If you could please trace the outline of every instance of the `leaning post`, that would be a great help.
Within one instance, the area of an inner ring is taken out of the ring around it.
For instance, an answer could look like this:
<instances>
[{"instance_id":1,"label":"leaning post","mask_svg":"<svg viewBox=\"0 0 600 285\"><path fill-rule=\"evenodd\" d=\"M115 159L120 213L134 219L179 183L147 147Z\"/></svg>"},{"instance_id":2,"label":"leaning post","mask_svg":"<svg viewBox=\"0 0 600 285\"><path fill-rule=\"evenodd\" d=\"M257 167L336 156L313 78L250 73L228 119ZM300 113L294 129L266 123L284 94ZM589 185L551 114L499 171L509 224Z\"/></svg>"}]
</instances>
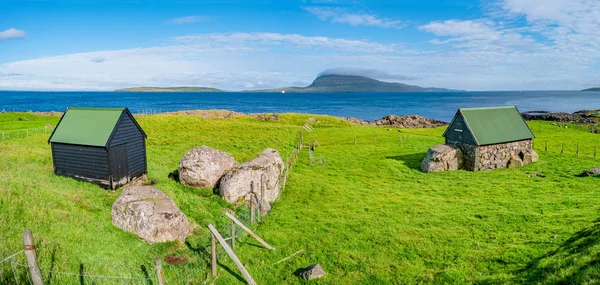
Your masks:
<instances>
[{"instance_id":1,"label":"leaning post","mask_svg":"<svg viewBox=\"0 0 600 285\"><path fill-rule=\"evenodd\" d=\"M214 234L212 232L211 235L211 266L213 278L215 276L217 276L217 264L216 245L216 238Z\"/></svg>"},{"instance_id":2,"label":"leaning post","mask_svg":"<svg viewBox=\"0 0 600 285\"><path fill-rule=\"evenodd\" d=\"M22 237L24 246L24 250L26 257L31 277L31 280L34 285L44 285L42 275L39 266L36 253L35 244L34 246L32 231L30 230L26 230L22 232Z\"/></svg>"}]
</instances>

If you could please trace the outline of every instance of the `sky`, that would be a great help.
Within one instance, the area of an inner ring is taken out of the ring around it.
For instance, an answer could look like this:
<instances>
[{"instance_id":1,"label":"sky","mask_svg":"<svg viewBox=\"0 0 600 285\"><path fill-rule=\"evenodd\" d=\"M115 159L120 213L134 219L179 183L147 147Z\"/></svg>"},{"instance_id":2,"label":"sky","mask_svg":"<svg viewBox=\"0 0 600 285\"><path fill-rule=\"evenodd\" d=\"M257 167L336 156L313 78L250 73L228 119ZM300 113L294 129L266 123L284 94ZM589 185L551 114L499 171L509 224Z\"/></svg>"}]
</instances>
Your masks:
<instances>
[{"instance_id":1,"label":"sky","mask_svg":"<svg viewBox=\"0 0 600 285\"><path fill-rule=\"evenodd\" d=\"M231 91L308 85L321 73L336 73L367 76L381 80L430 87L439 87L468 90L576 90L600 85L600 0L403 0L388 1L334 0L255 0L179 0L169 1L147 0L0 0L0 90L109 90L138 86L207 86Z\"/></svg>"}]
</instances>

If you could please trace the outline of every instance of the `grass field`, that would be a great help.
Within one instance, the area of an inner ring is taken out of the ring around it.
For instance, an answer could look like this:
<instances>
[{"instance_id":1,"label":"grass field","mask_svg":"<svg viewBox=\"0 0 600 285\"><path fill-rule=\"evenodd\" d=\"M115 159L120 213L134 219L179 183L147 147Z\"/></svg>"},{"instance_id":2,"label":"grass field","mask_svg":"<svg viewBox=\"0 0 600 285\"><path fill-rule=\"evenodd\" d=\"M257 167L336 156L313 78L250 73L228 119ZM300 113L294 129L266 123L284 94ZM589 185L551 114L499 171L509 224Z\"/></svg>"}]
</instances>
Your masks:
<instances>
[{"instance_id":1,"label":"grass field","mask_svg":"<svg viewBox=\"0 0 600 285\"><path fill-rule=\"evenodd\" d=\"M319 262L328 274L314 284L483 283L556 283L589 284L600 283L600 229L597 221L600 215L600 179L593 177L579 178L574 175L600 164L593 156L595 144L600 145L597 134L591 134L583 127L530 121L540 161L522 168L480 172L459 171L427 174L418 169L429 146L443 142L443 128L402 130L373 127L357 127L331 117L287 114L280 116L278 121L261 121L251 118L221 119L160 115L142 116L137 119L148 134L149 178L156 181L156 186L170 196L198 227L186 244L170 243L149 246L111 225L110 207L121 191L105 191L94 185L52 175L50 149L43 134L0 142L0 251L14 252L20 249L20 234L23 229L31 228L39 245L41 267L78 273L82 267L95 274L139 276L142 266L151 267L154 256L185 256L189 262L165 267L172 284L185 283L191 274L199 277L191 282L198 282L206 277L206 256L202 250L208 239L206 224L215 222L219 228L227 225L220 209L230 207L210 190L198 190L182 186L167 178L168 173L177 168L179 158L196 145L206 145L228 151L240 162L250 159L268 147L277 148L285 158L294 148L301 125L310 117L317 118L314 132L306 134L305 141L317 140L321 145L314 153L315 162L310 165L307 151L303 151L290 177L285 191L256 232L278 250L269 252L248 238L239 242L235 251L259 284L295 284L304 282L292 274L298 269ZM0 130L42 127L58 119L21 114L0 114ZM223 258L219 267L220 277L215 284L242 284L241 276L229 258ZM272 264L302 249L306 250L283 263ZM16 119L28 115L28 121Z\"/></svg>"}]
</instances>

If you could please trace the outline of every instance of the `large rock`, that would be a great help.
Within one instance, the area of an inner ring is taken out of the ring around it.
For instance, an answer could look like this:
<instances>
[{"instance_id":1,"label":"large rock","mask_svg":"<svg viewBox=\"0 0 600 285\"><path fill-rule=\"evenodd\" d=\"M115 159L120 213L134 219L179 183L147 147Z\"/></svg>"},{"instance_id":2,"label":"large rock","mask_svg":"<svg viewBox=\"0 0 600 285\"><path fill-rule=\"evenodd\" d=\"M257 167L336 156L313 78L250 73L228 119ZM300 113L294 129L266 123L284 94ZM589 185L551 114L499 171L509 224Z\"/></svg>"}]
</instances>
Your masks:
<instances>
[{"instance_id":1,"label":"large rock","mask_svg":"<svg viewBox=\"0 0 600 285\"><path fill-rule=\"evenodd\" d=\"M278 197L280 189L279 179L284 168L283 160L277 150L271 149L266 149L257 157L252 160L235 167L228 171L222 178L218 188L218 194L226 201L230 203L236 202L242 199L250 201L249 194L253 192L260 201L261 197L261 180L264 191L264 197L262 197L263 202L272 203ZM265 206L263 212L269 207ZM251 188L251 182L255 187Z\"/></svg>"},{"instance_id":2,"label":"large rock","mask_svg":"<svg viewBox=\"0 0 600 285\"><path fill-rule=\"evenodd\" d=\"M507 167L510 168L522 167L524 164L523 160L519 157L518 156L515 156L511 157L508 163Z\"/></svg>"},{"instance_id":3,"label":"large rock","mask_svg":"<svg viewBox=\"0 0 600 285\"><path fill-rule=\"evenodd\" d=\"M225 172L237 165L237 163L230 154L205 146L201 146L195 148L184 155L181 159L179 167L179 179L183 185L199 188L208 188L212 189L216 187L220 179Z\"/></svg>"},{"instance_id":4,"label":"large rock","mask_svg":"<svg viewBox=\"0 0 600 285\"><path fill-rule=\"evenodd\" d=\"M525 154L524 155L522 160L523 162L523 164L527 164L538 161L539 159L539 157L537 153L533 150L531 150L531 151Z\"/></svg>"},{"instance_id":5,"label":"large rock","mask_svg":"<svg viewBox=\"0 0 600 285\"><path fill-rule=\"evenodd\" d=\"M439 145L431 146L426 156L422 162L421 167L422 171L427 172L436 172L452 170L457 170L462 168L463 161L462 152L457 148L449 145L441 144Z\"/></svg>"},{"instance_id":6,"label":"large rock","mask_svg":"<svg viewBox=\"0 0 600 285\"><path fill-rule=\"evenodd\" d=\"M126 231L133 233L148 243L164 242L178 240L184 241L191 232L192 228L185 214L181 212L172 199L159 190L151 186L132 186L124 189L122 193L112 206L112 224Z\"/></svg>"},{"instance_id":7,"label":"large rock","mask_svg":"<svg viewBox=\"0 0 600 285\"><path fill-rule=\"evenodd\" d=\"M319 278L323 277L326 273L322 267L318 264L313 264L299 272L299 276L306 280L310 280Z\"/></svg>"}]
</instances>

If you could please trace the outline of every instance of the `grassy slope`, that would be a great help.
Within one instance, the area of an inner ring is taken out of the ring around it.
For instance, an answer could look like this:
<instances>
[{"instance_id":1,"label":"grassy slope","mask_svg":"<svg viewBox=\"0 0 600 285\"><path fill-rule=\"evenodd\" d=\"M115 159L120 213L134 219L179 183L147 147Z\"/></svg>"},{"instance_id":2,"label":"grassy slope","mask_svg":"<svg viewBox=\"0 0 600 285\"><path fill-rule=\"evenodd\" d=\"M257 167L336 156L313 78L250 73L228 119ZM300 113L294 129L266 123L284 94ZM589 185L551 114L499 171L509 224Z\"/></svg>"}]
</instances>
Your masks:
<instances>
[{"instance_id":1,"label":"grassy slope","mask_svg":"<svg viewBox=\"0 0 600 285\"><path fill-rule=\"evenodd\" d=\"M299 268L318 261L329 274L317 283L327 284L444 282L455 283L554 283L558 282L589 283L600 278L600 269L597 264L600 236L595 222L599 214L598 177L580 178L572 176L600 163L591 157L598 137L578 127L560 128L544 122L530 123L537 136L535 143L539 151L548 140L549 154L540 151L541 161L519 169L478 172L463 171L429 174L417 170L428 147L441 141L442 129L406 130L408 143L400 143L403 134L383 128L365 127L349 127L344 123L328 117L318 117L321 122L309 138L314 137L323 145L314 153L317 161L323 156L329 166L308 165L308 154L304 151L288 183L288 188L257 232L278 249L272 252L250 245L255 242L240 243L236 251L257 281L266 284L297 283L301 281L291 274ZM289 155L299 127L309 116L291 115L281 116L279 122L261 122L250 118L208 120L194 117L161 115L139 117L140 122L149 135L148 148L150 178L157 181L157 187L171 196L191 219L201 226L187 246L174 243L150 246L138 241L135 237L114 228L110 222L110 206L120 192L103 191L93 185L53 176L49 148L43 135L0 142L0 247L19 249L19 231L31 227L40 241L42 266L49 268L49 254L56 248L57 268L76 272L82 263L90 272L121 275L129 269L135 275L141 264L149 266L153 256L168 254L189 256L191 265L199 259L191 249L203 245L207 237L204 227L209 221L224 225L220 209L228 206L208 191L186 188L166 178L168 173L177 167L179 157L196 145L205 144L231 152L238 161L250 159L266 147L274 147ZM225 257L217 284L241 284L233 264ZM305 252L281 264L273 263L303 248ZM1 129L13 125L0 115ZM580 142L580 157L574 157L576 142ZM529 173L541 173L546 177L529 177ZM559 154L563 140L566 144L564 154ZM351 143L356 133L358 145ZM29 123L38 124L33 118Z\"/></svg>"}]
</instances>

